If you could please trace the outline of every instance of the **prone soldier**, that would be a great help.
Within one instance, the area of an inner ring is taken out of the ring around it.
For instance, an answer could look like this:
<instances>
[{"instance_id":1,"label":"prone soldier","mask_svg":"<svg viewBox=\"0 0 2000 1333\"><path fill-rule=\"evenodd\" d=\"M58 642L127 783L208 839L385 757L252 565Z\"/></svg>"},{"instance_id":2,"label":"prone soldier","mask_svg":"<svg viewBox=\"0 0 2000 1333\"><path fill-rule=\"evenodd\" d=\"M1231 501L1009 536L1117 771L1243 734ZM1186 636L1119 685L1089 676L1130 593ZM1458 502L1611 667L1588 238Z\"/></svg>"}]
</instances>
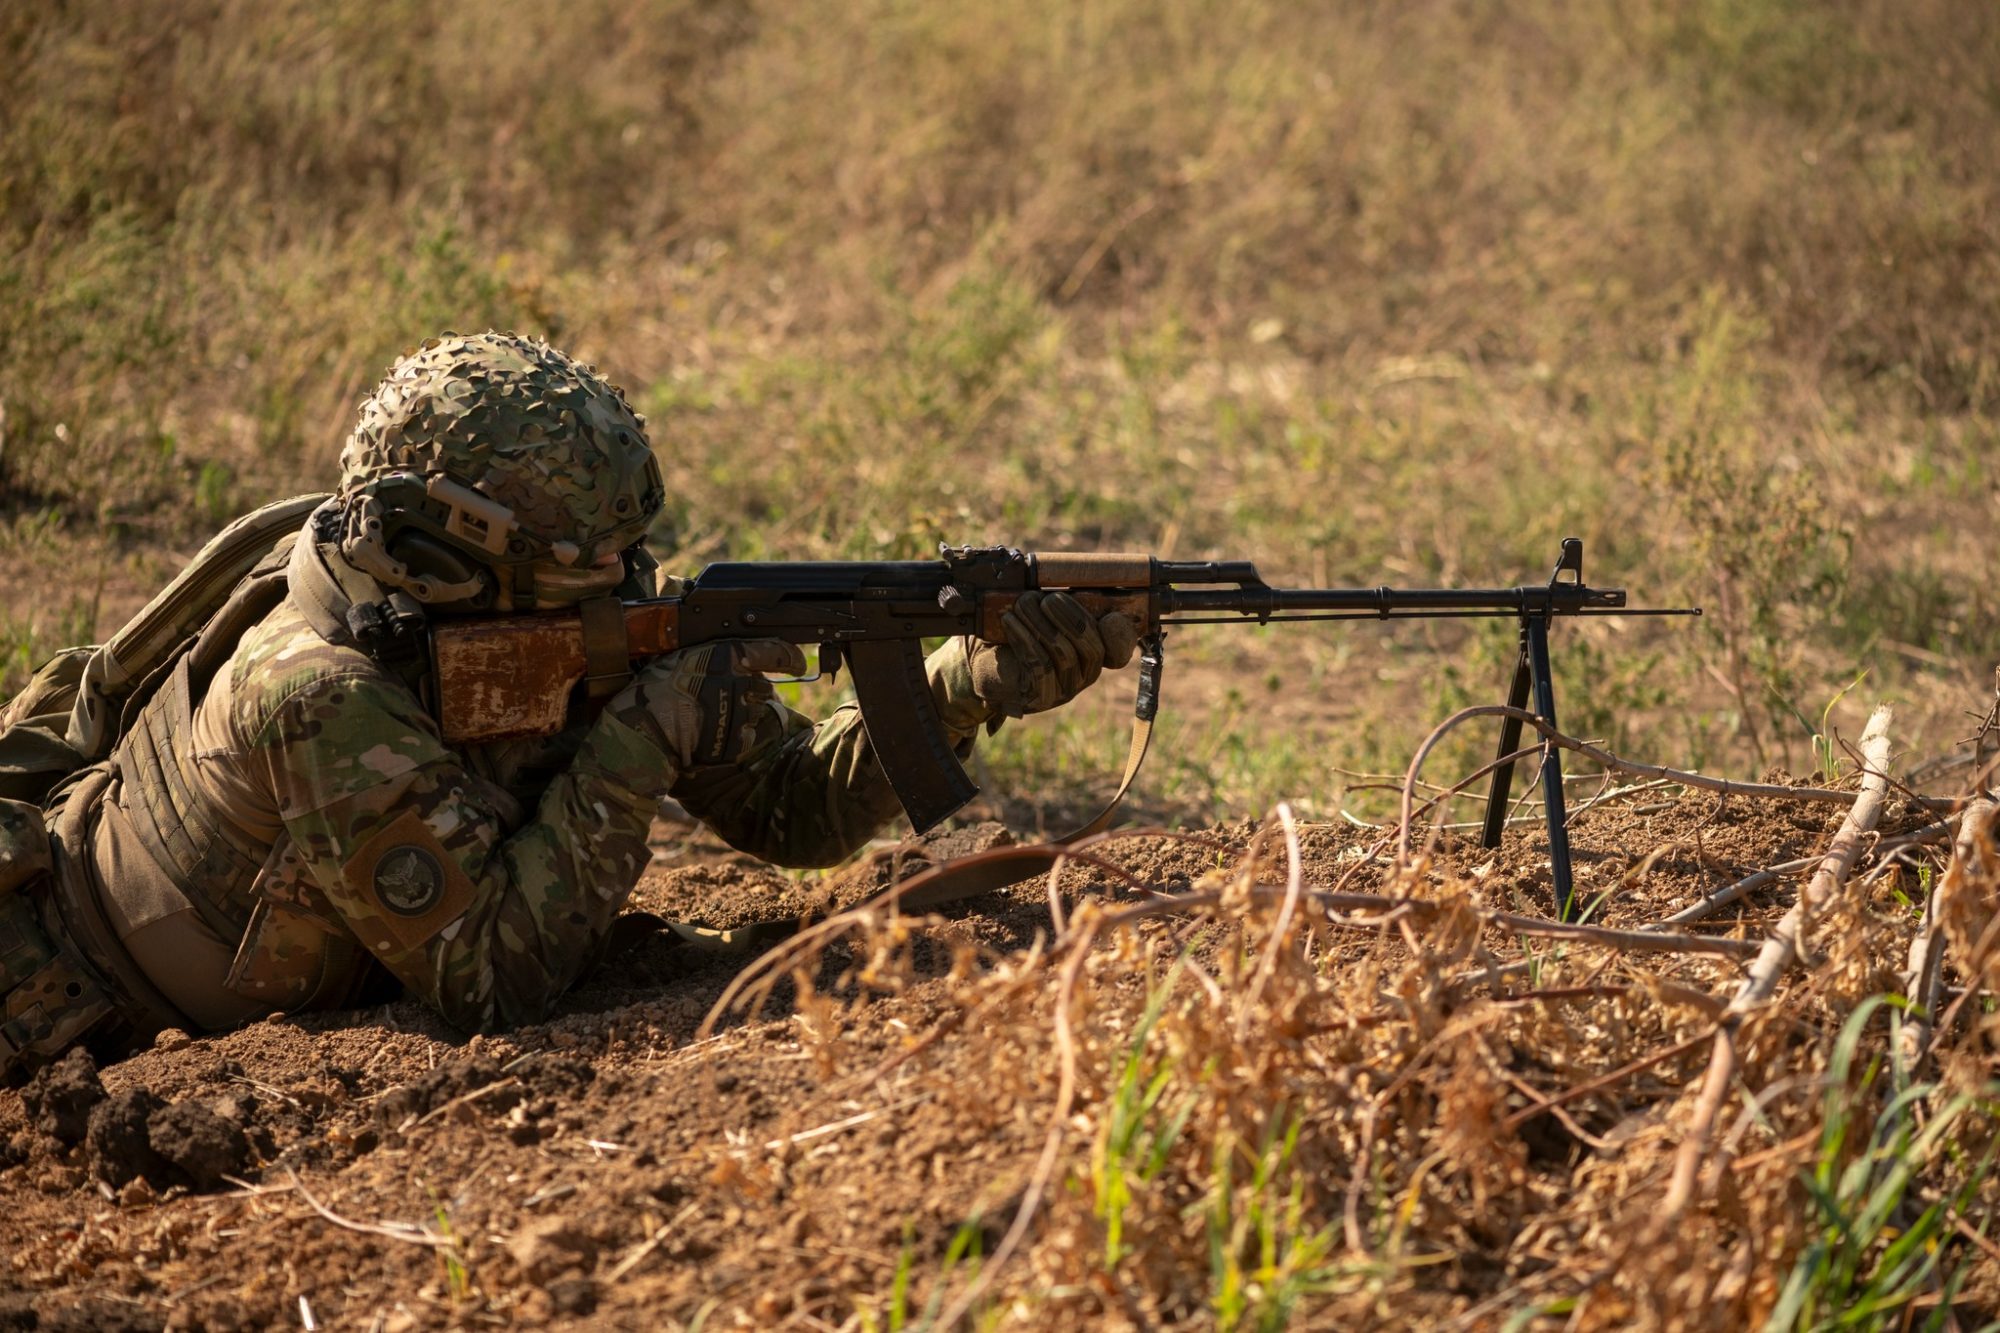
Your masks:
<instances>
[{"instance_id":1,"label":"prone soldier","mask_svg":"<svg viewBox=\"0 0 2000 1333\"><path fill-rule=\"evenodd\" d=\"M196 639L171 661L103 760L67 777L40 803L0 799L0 1071L17 1080L78 1043L114 1054L166 1026L221 1031L270 1012L349 1006L391 984L422 997L460 1028L479 1029L537 1020L592 962L648 859L647 831L661 798L671 796L734 847L787 866L831 865L858 848L900 809L851 704L816 723L778 702L764 673L803 671L799 648L766 639L719 642L658 658L556 737L450 747L438 729L422 627L434 619L563 608L655 594L658 574L643 541L667 494L643 420L595 370L534 339L494 333L436 339L399 361L362 407L334 496L270 547ZM927 658L927 688L961 757L983 727L1062 704L1132 655L1138 627L1118 614L1094 618L1065 593L1026 594L1008 618L1004 643L952 639Z\"/></svg>"}]
</instances>

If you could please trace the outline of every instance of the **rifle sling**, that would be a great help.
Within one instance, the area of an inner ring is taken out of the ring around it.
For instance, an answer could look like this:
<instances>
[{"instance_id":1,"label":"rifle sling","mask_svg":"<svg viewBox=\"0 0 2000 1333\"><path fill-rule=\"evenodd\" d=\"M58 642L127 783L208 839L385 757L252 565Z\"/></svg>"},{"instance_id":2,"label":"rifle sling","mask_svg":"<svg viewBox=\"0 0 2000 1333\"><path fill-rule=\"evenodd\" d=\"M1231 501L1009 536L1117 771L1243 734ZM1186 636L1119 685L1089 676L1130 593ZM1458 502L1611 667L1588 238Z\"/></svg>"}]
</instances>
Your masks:
<instances>
[{"instance_id":1,"label":"rifle sling","mask_svg":"<svg viewBox=\"0 0 2000 1333\"><path fill-rule=\"evenodd\" d=\"M1088 823L1054 841L1056 846L1066 846L1103 831L1108 827L1118 808L1134 783L1148 753L1153 727L1153 718L1135 716L1123 773L1119 782L1108 802Z\"/></svg>"},{"instance_id":2,"label":"rifle sling","mask_svg":"<svg viewBox=\"0 0 2000 1333\"><path fill-rule=\"evenodd\" d=\"M1089 823L1054 841L1056 846L1066 846L1101 832L1106 828L1136 779L1148 752L1154 723L1158 713L1164 658L1164 634L1158 630L1144 637L1139 646L1139 671L1134 707L1134 721L1123 774L1107 805Z\"/></svg>"}]
</instances>

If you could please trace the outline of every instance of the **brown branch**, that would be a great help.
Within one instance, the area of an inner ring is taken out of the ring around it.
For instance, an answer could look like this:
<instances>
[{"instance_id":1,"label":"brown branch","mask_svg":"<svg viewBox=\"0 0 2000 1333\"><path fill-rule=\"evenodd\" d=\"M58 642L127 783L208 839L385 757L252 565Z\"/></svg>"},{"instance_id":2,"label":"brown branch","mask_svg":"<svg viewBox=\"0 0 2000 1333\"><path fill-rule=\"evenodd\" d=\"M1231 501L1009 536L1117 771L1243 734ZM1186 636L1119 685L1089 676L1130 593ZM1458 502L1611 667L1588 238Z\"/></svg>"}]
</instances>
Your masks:
<instances>
[{"instance_id":1,"label":"brown branch","mask_svg":"<svg viewBox=\"0 0 2000 1333\"><path fill-rule=\"evenodd\" d=\"M1720 889L1679 912L1639 928L1649 932L1698 921L1789 874L1811 867L1819 861L1819 856L1809 856L1777 864L1761 870ZM1946 820L1876 843L1876 850L1881 851L1930 844L1949 836L1953 827L1953 820Z\"/></svg>"},{"instance_id":2,"label":"brown branch","mask_svg":"<svg viewBox=\"0 0 2000 1333\"><path fill-rule=\"evenodd\" d=\"M1639 928L1643 931L1652 932L1698 921L1762 888L1778 882L1786 875L1811 867L1820 859L1814 855L1773 865L1729 884L1682 910Z\"/></svg>"},{"instance_id":3,"label":"brown branch","mask_svg":"<svg viewBox=\"0 0 2000 1333\"><path fill-rule=\"evenodd\" d=\"M1716 1121L1736 1072L1738 1038L1746 1015L1771 997L1783 972L1797 959L1810 918L1822 914L1840 892L1868 834L1878 821L1888 788L1890 709L1880 706L1871 717L1861 740L1865 761L1862 787L1814 876L1771 933L1717 1028L1711 1061L1696 1102L1692 1123L1677 1155L1674 1172L1658 1223L1662 1227L1681 1214L1698 1192L1697 1179L1712 1142Z\"/></svg>"},{"instance_id":4,"label":"brown branch","mask_svg":"<svg viewBox=\"0 0 2000 1333\"><path fill-rule=\"evenodd\" d=\"M1697 953L1731 957L1749 957L1761 948L1755 942L1715 937L1613 929L1494 911L1475 907L1470 910L1485 924L1530 937L1573 940L1632 952L1661 953ZM1435 917L1451 905L1433 900L1305 889L1301 897L1328 911L1383 911ZM1218 889L1176 894L1163 894L1105 916L1106 927L1121 926L1137 920L1217 905L1224 895ZM1356 930L1378 930L1388 920L1353 920L1330 917L1332 924ZM1251 885L1248 892L1255 897L1284 897L1288 889L1275 885Z\"/></svg>"}]
</instances>

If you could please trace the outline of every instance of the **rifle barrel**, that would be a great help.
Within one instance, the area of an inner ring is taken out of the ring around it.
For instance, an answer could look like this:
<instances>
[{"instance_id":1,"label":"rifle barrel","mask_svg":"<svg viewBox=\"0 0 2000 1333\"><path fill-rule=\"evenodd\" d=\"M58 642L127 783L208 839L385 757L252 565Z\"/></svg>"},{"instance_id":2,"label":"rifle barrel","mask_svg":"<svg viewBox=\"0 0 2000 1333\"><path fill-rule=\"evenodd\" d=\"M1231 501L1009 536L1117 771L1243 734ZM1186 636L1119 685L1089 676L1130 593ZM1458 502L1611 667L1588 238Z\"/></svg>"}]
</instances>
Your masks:
<instances>
[{"instance_id":1,"label":"rifle barrel","mask_svg":"<svg viewBox=\"0 0 2000 1333\"><path fill-rule=\"evenodd\" d=\"M1250 586L1227 589L1161 589L1162 615L1235 613L1267 619L1290 613L1317 612L1346 612L1349 618L1386 617L1394 615L1497 614L1538 613L1556 615L1624 609L1626 601L1624 589L1597 589L1578 584L1560 583L1505 588L1471 589L1398 589L1393 587L1309 589Z\"/></svg>"}]
</instances>

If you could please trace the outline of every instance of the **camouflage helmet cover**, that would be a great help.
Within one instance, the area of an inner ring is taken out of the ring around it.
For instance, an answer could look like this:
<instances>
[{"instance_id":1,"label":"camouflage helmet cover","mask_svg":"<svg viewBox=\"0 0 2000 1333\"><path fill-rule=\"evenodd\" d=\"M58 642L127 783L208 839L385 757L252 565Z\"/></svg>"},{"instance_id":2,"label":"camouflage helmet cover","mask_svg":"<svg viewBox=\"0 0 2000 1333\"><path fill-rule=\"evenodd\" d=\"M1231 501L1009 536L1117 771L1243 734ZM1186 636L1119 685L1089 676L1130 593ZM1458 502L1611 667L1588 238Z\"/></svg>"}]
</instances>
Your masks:
<instances>
[{"instance_id":1,"label":"camouflage helmet cover","mask_svg":"<svg viewBox=\"0 0 2000 1333\"><path fill-rule=\"evenodd\" d=\"M376 530L374 540L393 545L394 529L412 525L506 579L508 569L551 560L582 567L637 543L664 503L664 486L643 422L616 386L545 342L507 332L434 338L399 360L361 407L359 421L342 454L339 493L353 520L364 510L387 516L389 531ZM364 534L351 526L347 548Z\"/></svg>"}]
</instances>

